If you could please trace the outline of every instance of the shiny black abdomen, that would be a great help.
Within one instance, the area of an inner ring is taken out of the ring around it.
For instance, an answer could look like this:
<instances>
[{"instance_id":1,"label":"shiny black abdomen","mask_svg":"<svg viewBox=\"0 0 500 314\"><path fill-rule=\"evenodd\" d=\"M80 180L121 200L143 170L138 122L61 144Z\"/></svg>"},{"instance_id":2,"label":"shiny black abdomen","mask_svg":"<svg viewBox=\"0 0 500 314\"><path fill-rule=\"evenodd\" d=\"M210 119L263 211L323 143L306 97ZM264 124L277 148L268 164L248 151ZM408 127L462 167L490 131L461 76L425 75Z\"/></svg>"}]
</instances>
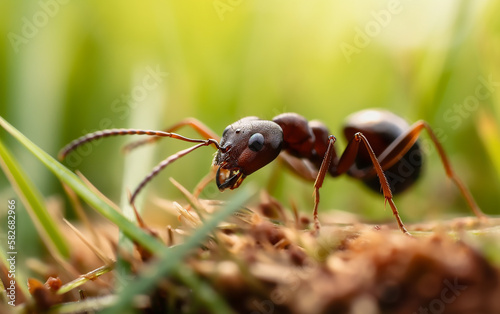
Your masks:
<instances>
[{"instance_id":1,"label":"shiny black abdomen","mask_svg":"<svg viewBox=\"0 0 500 314\"><path fill-rule=\"evenodd\" d=\"M381 110L363 110L348 117L343 130L347 140L351 140L355 133L359 132L363 133L369 142L377 157L399 136L409 129L408 123L400 117L390 112ZM384 170L393 194L401 193L411 186L419 177L422 170L423 154L418 140L403 157L398 162L388 169ZM359 152L355 162L358 169L365 169L372 168L372 164L367 151L364 145L360 145ZM380 181L376 175L372 175L361 179L368 187L377 192L381 193Z\"/></svg>"}]
</instances>

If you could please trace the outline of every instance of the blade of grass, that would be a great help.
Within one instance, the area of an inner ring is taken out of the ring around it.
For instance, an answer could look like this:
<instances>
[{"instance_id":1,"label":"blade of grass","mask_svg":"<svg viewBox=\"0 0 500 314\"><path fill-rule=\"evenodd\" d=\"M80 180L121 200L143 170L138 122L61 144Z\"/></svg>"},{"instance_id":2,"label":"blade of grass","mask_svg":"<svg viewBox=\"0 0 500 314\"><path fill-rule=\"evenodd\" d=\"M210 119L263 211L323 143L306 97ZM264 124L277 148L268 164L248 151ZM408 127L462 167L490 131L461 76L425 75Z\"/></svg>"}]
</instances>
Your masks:
<instances>
[{"instance_id":1,"label":"blade of grass","mask_svg":"<svg viewBox=\"0 0 500 314\"><path fill-rule=\"evenodd\" d=\"M217 224L239 208L254 194L249 192L249 188L239 191L232 202L223 210L217 213L214 217L196 231L183 246L172 248L167 248L159 241L146 233L115 210L93 191L89 190L87 186L73 173L33 143L0 116L0 125L22 144L62 181L74 190L77 194L102 215L121 228L123 233L150 251L160 255L157 261L144 272L138 282L127 286L120 295L117 309L111 308L107 312L116 313L123 313L131 304L132 300L131 296L144 292L151 288L157 280L175 271L178 273L178 278L188 286L198 285L197 290L194 290L202 303L213 312L227 313L231 312L225 303L210 286L201 281L182 265L178 265L183 257L215 228Z\"/></svg>"},{"instance_id":2,"label":"blade of grass","mask_svg":"<svg viewBox=\"0 0 500 314\"><path fill-rule=\"evenodd\" d=\"M50 314L62 314L81 313L98 311L114 303L116 299L116 295L108 295L100 297L89 298L76 302L64 303L53 307L49 310L43 313Z\"/></svg>"},{"instance_id":3,"label":"blade of grass","mask_svg":"<svg viewBox=\"0 0 500 314\"><path fill-rule=\"evenodd\" d=\"M121 214L115 210L94 192L89 189L76 175L32 142L4 119L0 116L0 125L22 144L50 170L62 181L70 187L83 199L97 211L106 218L110 220L120 228L126 236L134 240L148 250L154 252L162 249L164 246L161 242L144 232L143 230L127 219Z\"/></svg>"},{"instance_id":4,"label":"blade of grass","mask_svg":"<svg viewBox=\"0 0 500 314\"><path fill-rule=\"evenodd\" d=\"M117 304L111 308L107 309L102 313L122 313L131 308L134 296L149 292L159 280L168 276L177 271L177 275L183 278L183 282L190 282L192 285L201 283L196 276L192 275L190 270L181 264L181 261L197 246L223 221L243 206L255 193L255 189L251 187L247 186L236 193L230 202L221 210L217 212L201 226L188 238L184 244L170 248L164 248L158 252L157 259L146 267L134 283L127 286L120 293ZM223 300L210 287L206 286L210 289L199 289L199 287L193 287L193 291L201 292L199 296L205 304L210 307L211 312L222 313L231 313L231 311Z\"/></svg>"},{"instance_id":5,"label":"blade of grass","mask_svg":"<svg viewBox=\"0 0 500 314\"><path fill-rule=\"evenodd\" d=\"M480 136L485 148L488 153L496 171L500 178L500 158L497 157L500 155L500 140L498 136L500 129L499 125L495 121L492 114L484 110L482 110L479 115L477 126Z\"/></svg>"},{"instance_id":6,"label":"blade of grass","mask_svg":"<svg viewBox=\"0 0 500 314\"><path fill-rule=\"evenodd\" d=\"M138 223L135 210L130 204L130 199L129 192L131 187L135 187L156 164L154 160L157 145L152 145L148 147L145 147L141 154L125 154L123 159L122 178L120 191L122 191L119 204L124 216L130 220ZM142 110L134 110L133 114L127 116L127 127L132 128L139 125L148 125L148 128L157 129L163 128L162 114L163 106L167 105L165 85L161 84L149 91L147 99L140 103ZM117 254L116 273L116 278L115 285L120 287L123 282L128 282L127 278L133 278L134 271L126 257L124 260L122 254ZM132 71L129 90L132 94L137 86L141 86L143 78L148 74L146 69L142 67L138 67ZM119 232L118 243L121 252L132 252L134 249L134 245L131 240ZM136 199L134 203L139 215L142 215L143 204L147 194L144 190Z\"/></svg>"},{"instance_id":7,"label":"blade of grass","mask_svg":"<svg viewBox=\"0 0 500 314\"><path fill-rule=\"evenodd\" d=\"M85 283L89 281L94 280L100 276L109 272L113 270L114 268L114 263L113 263L103 266L91 271L91 272L87 273L64 285L57 291L57 294L61 295L66 293L74 289L79 287Z\"/></svg>"},{"instance_id":8,"label":"blade of grass","mask_svg":"<svg viewBox=\"0 0 500 314\"><path fill-rule=\"evenodd\" d=\"M48 212L41 194L9 151L0 140L0 165L24 206L27 210L36 226L40 235L51 252L55 254L59 254L66 259L70 257L69 247L65 239L57 225Z\"/></svg>"}]
</instances>

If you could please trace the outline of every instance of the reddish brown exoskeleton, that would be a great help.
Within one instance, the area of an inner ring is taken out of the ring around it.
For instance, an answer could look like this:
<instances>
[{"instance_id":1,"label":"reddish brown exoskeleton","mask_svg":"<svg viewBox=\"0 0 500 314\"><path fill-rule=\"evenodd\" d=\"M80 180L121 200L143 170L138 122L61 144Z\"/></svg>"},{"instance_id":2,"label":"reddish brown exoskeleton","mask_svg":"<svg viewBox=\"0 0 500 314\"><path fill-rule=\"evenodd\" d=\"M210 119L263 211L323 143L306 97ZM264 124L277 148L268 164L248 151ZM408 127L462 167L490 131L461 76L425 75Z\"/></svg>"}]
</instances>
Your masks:
<instances>
[{"instance_id":1,"label":"reddish brown exoskeleton","mask_svg":"<svg viewBox=\"0 0 500 314\"><path fill-rule=\"evenodd\" d=\"M480 218L485 217L467 188L454 172L441 144L428 124L424 121L419 121L410 126L406 121L391 112L373 109L360 111L348 117L344 129L344 134L349 142L341 155L337 154L334 146L336 139L320 121L308 121L300 115L293 113L280 114L271 120L262 120L255 117L246 117L226 127L219 142L216 135L202 123L194 119L187 119L164 131L158 131L127 129L113 129L100 131L86 135L72 142L62 150L59 156L62 160L70 151L83 144L104 137L122 135L148 135L152 137L145 140L131 143L127 146L129 150L145 143L153 142L162 137L169 137L197 144L170 156L155 167L133 192L129 202L133 203L137 195L148 182L169 164L200 147L212 145L218 150L212 164L217 167L216 183L220 191L238 188L246 177L271 162L280 155L295 173L308 180L314 181L314 227L317 232L320 227L318 217L319 191L327 173L334 177L345 173L362 181L372 189L383 194L386 201L390 206L402 232L409 234L402 222L393 199L393 194L402 192L414 183L419 177L422 163L422 153L418 139L422 131L426 130L437 150L444 166L447 175L457 186L476 216ZM172 132L187 124L206 139L191 139ZM411 170L401 175L401 166L411 163Z\"/></svg>"}]
</instances>

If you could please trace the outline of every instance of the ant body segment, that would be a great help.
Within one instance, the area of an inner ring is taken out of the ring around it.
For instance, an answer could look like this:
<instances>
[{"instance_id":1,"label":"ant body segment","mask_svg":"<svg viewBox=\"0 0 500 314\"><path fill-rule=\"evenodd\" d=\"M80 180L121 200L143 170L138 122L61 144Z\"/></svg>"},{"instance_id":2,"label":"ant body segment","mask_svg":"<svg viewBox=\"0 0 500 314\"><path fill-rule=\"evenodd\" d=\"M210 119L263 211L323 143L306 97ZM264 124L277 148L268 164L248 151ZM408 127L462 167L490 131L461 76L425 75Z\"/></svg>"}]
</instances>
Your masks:
<instances>
[{"instance_id":1,"label":"ant body segment","mask_svg":"<svg viewBox=\"0 0 500 314\"><path fill-rule=\"evenodd\" d=\"M428 124L424 121L419 121L410 126L402 118L388 111L370 109L355 113L348 117L344 129L344 134L349 141L343 153L339 157L334 146L336 139L322 122L316 121L308 121L303 117L295 113L286 113L278 115L271 120L261 120L256 117L246 117L226 127L220 139L207 127L196 119L187 119L163 131L157 131L130 129L110 129L88 134L68 144L59 154L61 161L70 152L82 144L105 137L123 135L150 135L148 139L130 143L125 149L130 150L138 146L156 141L162 137L169 137L197 144L170 156L157 165L135 190L130 199L132 205L137 195L147 183L169 164L200 147L213 145L217 150L213 163L217 169L215 178L219 191L238 188L246 177L268 164L281 155L286 164L297 174L307 180L314 181L314 228L317 233L320 227L318 218L319 192L327 173L334 177L345 173L364 182L368 187L383 194L386 201L390 206L400 229L404 234L409 234L400 217L392 195L402 192L416 181L420 175L422 153L418 139L421 132L425 129L428 133L439 154L447 175L457 186L474 213L479 218L485 217L467 188L454 172L441 144ZM172 132L184 126L190 126L206 140L188 138ZM410 158L413 171L403 176L385 175L397 173L399 169Z\"/></svg>"}]
</instances>

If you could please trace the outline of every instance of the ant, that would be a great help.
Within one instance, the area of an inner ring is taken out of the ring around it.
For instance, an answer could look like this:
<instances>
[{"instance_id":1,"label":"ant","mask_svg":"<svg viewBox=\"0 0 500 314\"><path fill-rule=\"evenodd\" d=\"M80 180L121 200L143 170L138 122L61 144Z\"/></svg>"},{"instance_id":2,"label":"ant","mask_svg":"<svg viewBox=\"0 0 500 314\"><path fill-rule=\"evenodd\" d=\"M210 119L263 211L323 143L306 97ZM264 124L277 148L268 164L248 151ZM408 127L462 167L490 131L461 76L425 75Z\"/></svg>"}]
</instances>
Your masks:
<instances>
[{"instance_id":1,"label":"ant","mask_svg":"<svg viewBox=\"0 0 500 314\"><path fill-rule=\"evenodd\" d=\"M304 178L314 182L314 206L313 215L315 233L319 231L318 207L320 198L319 192L327 173L334 177L345 173L364 182L368 187L384 195L385 202L389 204L401 231L409 235L400 217L392 196L402 192L417 180L420 174L423 154L418 139L422 131L426 130L438 152L447 175L456 185L478 219L486 217L477 205L468 189L455 173L442 146L427 122L420 120L410 126L405 120L391 112L377 109L368 109L350 115L346 120L343 133L349 141L340 158L335 149L336 138L332 135L324 124L316 120L308 121L301 115L294 113L283 113L270 120L262 120L253 116L244 118L226 127L221 139L202 123L195 119L187 119L163 131L128 129L111 129L99 131L85 135L67 145L59 154L60 160L80 145L105 137L123 135L147 135L152 137L129 144L124 148L128 151L144 144L154 142L163 137L168 137L197 144L168 157L156 166L141 182L130 197L131 205L144 186L164 168L181 157L201 147L213 145L217 150L213 163L217 169L215 177L219 191L238 188L247 176L267 165L280 155L292 171ZM172 132L184 126L190 126L206 139L191 139ZM402 176L394 176L408 161L412 160L412 171Z\"/></svg>"}]
</instances>

